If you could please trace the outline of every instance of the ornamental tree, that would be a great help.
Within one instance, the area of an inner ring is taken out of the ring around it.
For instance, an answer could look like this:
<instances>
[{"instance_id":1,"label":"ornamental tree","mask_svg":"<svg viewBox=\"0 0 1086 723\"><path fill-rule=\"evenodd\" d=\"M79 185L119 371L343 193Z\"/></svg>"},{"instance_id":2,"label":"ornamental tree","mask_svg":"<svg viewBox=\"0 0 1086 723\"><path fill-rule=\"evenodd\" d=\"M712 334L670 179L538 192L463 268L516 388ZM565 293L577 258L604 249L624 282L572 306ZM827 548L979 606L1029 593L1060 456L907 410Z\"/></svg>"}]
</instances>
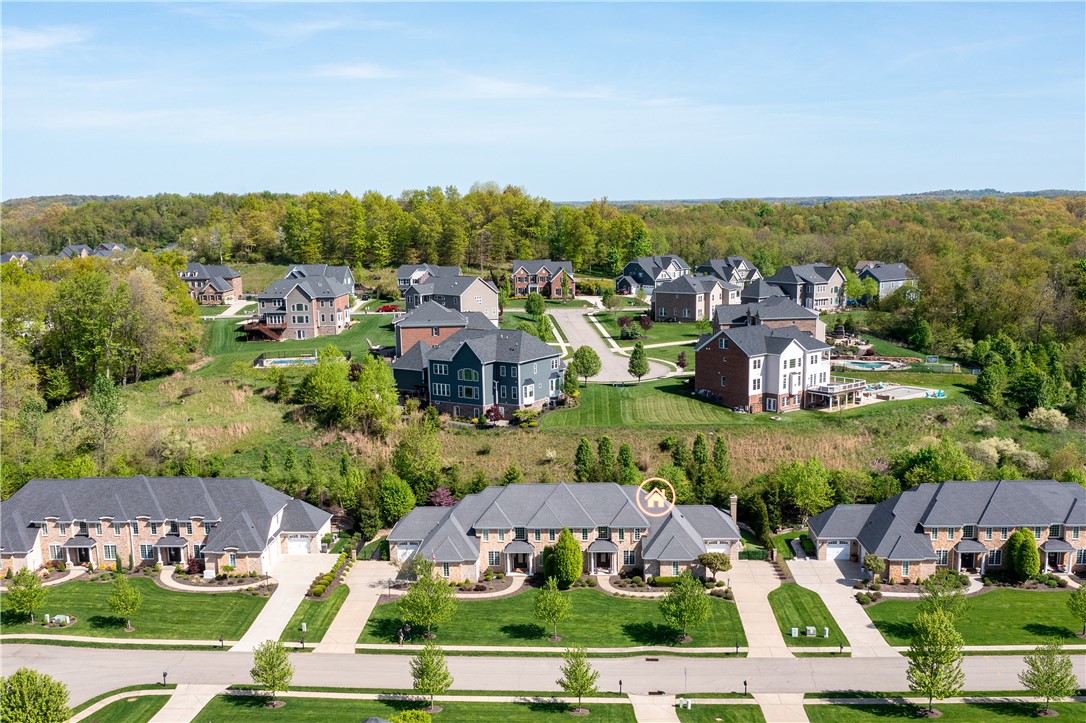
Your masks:
<instances>
[{"instance_id":1,"label":"ornamental tree","mask_svg":"<svg viewBox=\"0 0 1086 723\"><path fill-rule=\"evenodd\" d=\"M587 659L587 650L583 647L573 647L566 649L563 655L564 662L560 669L562 676L555 682L569 695L576 695L578 699L578 707L580 707L583 696L593 694L597 692L596 684L599 677L599 672L595 671Z\"/></svg>"},{"instance_id":2,"label":"ornamental tree","mask_svg":"<svg viewBox=\"0 0 1086 723\"><path fill-rule=\"evenodd\" d=\"M138 612L142 605L142 594L139 589L131 586L126 576L120 575L113 580L113 591L108 600L109 607L115 614L125 619L125 631L133 631L130 620L132 616Z\"/></svg>"},{"instance_id":3,"label":"ornamental tree","mask_svg":"<svg viewBox=\"0 0 1086 723\"><path fill-rule=\"evenodd\" d=\"M420 694L429 696L431 712L434 708L434 695L443 694L453 685L453 678L449 672L443 651L432 641L427 641L423 648L411 661L411 668L413 679L413 689Z\"/></svg>"},{"instance_id":4,"label":"ornamental tree","mask_svg":"<svg viewBox=\"0 0 1086 723\"><path fill-rule=\"evenodd\" d=\"M913 623L914 635L906 655L909 659L907 674L910 690L928 698L928 714L933 712L933 699L941 699L959 694L964 683L964 674L961 668L963 639L954 627L952 620L944 611L920 612Z\"/></svg>"},{"instance_id":5,"label":"ornamental tree","mask_svg":"<svg viewBox=\"0 0 1086 723\"><path fill-rule=\"evenodd\" d=\"M270 701L273 705L276 700L276 693L288 690L294 674L294 668L289 660L288 652L284 644L275 640L267 640L257 645L254 651L254 664L250 672L252 680L256 683L265 686L270 694Z\"/></svg>"},{"instance_id":6,"label":"ornamental tree","mask_svg":"<svg viewBox=\"0 0 1086 723\"><path fill-rule=\"evenodd\" d=\"M918 612L932 612L938 610L944 612L952 622L959 620L964 616L968 609L969 603L958 574L942 567L921 583L920 600L918 607Z\"/></svg>"},{"instance_id":7,"label":"ornamental tree","mask_svg":"<svg viewBox=\"0 0 1086 723\"><path fill-rule=\"evenodd\" d=\"M18 614L29 615L32 624L34 621L34 612L43 607L49 591L43 586L40 578L27 568L22 568L14 576L6 595L9 607Z\"/></svg>"},{"instance_id":8,"label":"ornamental tree","mask_svg":"<svg viewBox=\"0 0 1086 723\"><path fill-rule=\"evenodd\" d=\"M628 371L631 376L636 376L639 383L643 376L649 372L650 368L642 342L637 342L631 354L628 366Z\"/></svg>"},{"instance_id":9,"label":"ornamental tree","mask_svg":"<svg viewBox=\"0 0 1086 723\"><path fill-rule=\"evenodd\" d=\"M595 350L588 346L581 346L576 349L566 371L584 379L584 383L587 384L587 379L600 373L602 366L601 360Z\"/></svg>"},{"instance_id":10,"label":"ornamental tree","mask_svg":"<svg viewBox=\"0 0 1086 723\"><path fill-rule=\"evenodd\" d=\"M660 611L665 621L674 628L681 629L683 641L688 641L687 631L689 626L702 624L708 619L710 612L710 601L703 587L688 570L683 572L664 598L660 602Z\"/></svg>"},{"instance_id":11,"label":"ornamental tree","mask_svg":"<svg viewBox=\"0 0 1086 723\"><path fill-rule=\"evenodd\" d=\"M532 316L538 317L545 313L545 300L542 295L537 292L531 292L528 296L525 303L525 311Z\"/></svg>"},{"instance_id":12,"label":"ornamental tree","mask_svg":"<svg viewBox=\"0 0 1086 723\"><path fill-rule=\"evenodd\" d=\"M731 569L731 560L729 556L723 553L715 552L701 553L696 560L712 573L714 581L718 572L726 572Z\"/></svg>"},{"instance_id":13,"label":"ornamental tree","mask_svg":"<svg viewBox=\"0 0 1086 723\"><path fill-rule=\"evenodd\" d=\"M1062 645L1057 641L1052 641L1036 648L1031 654L1027 654L1024 658L1027 668L1018 675L1020 683L1037 696L1043 698L1045 703L1040 715L1048 715L1052 699L1069 697L1075 694L1078 688L1077 678L1070 656L1064 652Z\"/></svg>"},{"instance_id":14,"label":"ornamental tree","mask_svg":"<svg viewBox=\"0 0 1086 723\"><path fill-rule=\"evenodd\" d=\"M401 617L404 621L417 626L425 626L427 638L433 638L432 625L448 621L456 611L457 605L453 590L443 579L437 578L434 574L434 565L431 561L420 558L414 558L411 563L413 569L418 579L397 602L397 607Z\"/></svg>"},{"instance_id":15,"label":"ornamental tree","mask_svg":"<svg viewBox=\"0 0 1086 723\"><path fill-rule=\"evenodd\" d=\"M562 620L566 619L572 614L570 598L559 590L556 579L552 577L548 577L544 586L536 598L534 605L534 613L537 618L552 626L552 641L556 642L560 640L557 631L557 624Z\"/></svg>"},{"instance_id":16,"label":"ornamental tree","mask_svg":"<svg viewBox=\"0 0 1086 723\"><path fill-rule=\"evenodd\" d=\"M65 723L71 718L71 712L68 706L69 690L65 684L45 674L23 666L7 677L0 677L0 718L7 723Z\"/></svg>"}]
</instances>

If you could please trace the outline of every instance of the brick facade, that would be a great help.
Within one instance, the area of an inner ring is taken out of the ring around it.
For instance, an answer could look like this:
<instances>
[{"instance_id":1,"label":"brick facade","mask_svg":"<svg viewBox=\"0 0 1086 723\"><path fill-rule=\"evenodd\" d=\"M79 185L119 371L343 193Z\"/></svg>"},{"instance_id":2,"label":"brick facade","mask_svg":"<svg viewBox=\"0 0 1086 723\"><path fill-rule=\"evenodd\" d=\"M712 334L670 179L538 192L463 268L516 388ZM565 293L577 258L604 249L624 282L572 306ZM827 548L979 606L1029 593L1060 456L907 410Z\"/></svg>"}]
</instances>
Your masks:
<instances>
[{"instance_id":1,"label":"brick facade","mask_svg":"<svg viewBox=\"0 0 1086 723\"><path fill-rule=\"evenodd\" d=\"M410 327L395 326L399 341L398 347L402 353L412 348L417 342L422 341L431 346L436 346L464 328L463 324L454 326Z\"/></svg>"},{"instance_id":2,"label":"brick facade","mask_svg":"<svg viewBox=\"0 0 1086 723\"><path fill-rule=\"evenodd\" d=\"M716 400L728 407L749 407L752 414L763 411L761 392L755 393L750 391L751 383L750 360L745 353L734 344L730 344L724 349L719 348L719 344L713 342L696 352L697 360L695 366L695 389L706 390L715 395Z\"/></svg>"}]
</instances>

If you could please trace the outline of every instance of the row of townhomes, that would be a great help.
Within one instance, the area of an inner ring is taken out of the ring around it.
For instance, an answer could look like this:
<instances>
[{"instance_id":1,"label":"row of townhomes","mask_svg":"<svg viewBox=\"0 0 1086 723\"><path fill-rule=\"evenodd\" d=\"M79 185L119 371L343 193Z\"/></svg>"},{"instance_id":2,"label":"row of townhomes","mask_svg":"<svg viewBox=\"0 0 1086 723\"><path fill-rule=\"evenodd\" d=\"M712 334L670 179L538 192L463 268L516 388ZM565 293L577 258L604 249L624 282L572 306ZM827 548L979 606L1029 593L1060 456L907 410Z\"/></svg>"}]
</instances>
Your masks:
<instances>
[{"instance_id":1,"label":"row of townhomes","mask_svg":"<svg viewBox=\"0 0 1086 723\"><path fill-rule=\"evenodd\" d=\"M95 247L84 245L73 245L67 246L58 253L57 258L64 260L75 258L87 258L91 257L104 258L113 258L128 251L128 247L121 243L102 243ZM33 253L22 251L13 251L0 254L0 264L7 263L14 263L22 265L39 258L46 258Z\"/></svg>"},{"instance_id":2,"label":"row of townhomes","mask_svg":"<svg viewBox=\"0 0 1086 723\"><path fill-rule=\"evenodd\" d=\"M1030 531L1039 551L1042 571L1086 573L1086 489L1077 484L1045 480L1009 480L930 483L920 485L877 504L841 504L828 509L808 521L809 534L816 547L819 559L861 561L870 552L888 561L883 576L897 580L926 578L940 567L961 571L1003 570L1008 564L1007 544L1011 534L1022 527Z\"/></svg>"},{"instance_id":3,"label":"row of townhomes","mask_svg":"<svg viewBox=\"0 0 1086 723\"><path fill-rule=\"evenodd\" d=\"M159 564L186 564L191 558L200 559L214 575L228 566L240 571L266 573L281 554L310 554L320 552L320 538L331 530L331 514L249 478L140 477L31 480L3 503L0 513L0 569L38 568L53 561L99 567L120 564L127 568Z\"/></svg>"},{"instance_id":4,"label":"row of townhomes","mask_svg":"<svg viewBox=\"0 0 1086 723\"><path fill-rule=\"evenodd\" d=\"M242 299L243 287L241 274L231 267L219 265L209 265L189 262L184 270L178 272L178 276L186 283L191 297L202 305L217 305L228 304Z\"/></svg>"},{"instance_id":5,"label":"row of townhomes","mask_svg":"<svg viewBox=\"0 0 1086 723\"><path fill-rule=\"evenodd\" d=\"M427 302L395 322L398 358L391 364L398 389L404 396L418 398L455 417L480 419L489 414L492 419L509 419L517 409L553 407L560 398L566 368L558 349L525 332L499 329L485 315L475 312L463 313L447 309L433 302Z\"/></svg>"},{"instance_id":6,"label":"row of townhomes","mask_svg":"<svg viewBox=\"0 0 1086 723\"><path fill-rule=\"evenodd\" d=\"M350 326L350 304L355 285L354 273L346 266L330 266L322 263L292 266L283 279L276 280L257 296L257 317L242 327L252 337L274 340L306 339L339 334Z\"/></svg>"},{"instance_id":7,"label":"row of townhomes","mask_svg":"<svg viewBox=\"0 0 1086 723\"><path fill-rule=\"evenodd\" d=\"M584 573L642 570L645 575L678 575L687 570L705 574L696 557L705 552L719 552L737 559L741 543L735 520L735 497L730 515L710 505L677 505L661 517L647 517L636 504L637 487L608 483L554 484L520 484L503 487L490 487L477 494L466 496L453 507L421 507L413 510L396 524L388 537L391 560L403 561L414 555L434 561L438 574L454 580L477 580L484 571L531 574L540 571L543 548L554 545L562 528L569 528L582 549Z\"/></svg>"}]
</instances>

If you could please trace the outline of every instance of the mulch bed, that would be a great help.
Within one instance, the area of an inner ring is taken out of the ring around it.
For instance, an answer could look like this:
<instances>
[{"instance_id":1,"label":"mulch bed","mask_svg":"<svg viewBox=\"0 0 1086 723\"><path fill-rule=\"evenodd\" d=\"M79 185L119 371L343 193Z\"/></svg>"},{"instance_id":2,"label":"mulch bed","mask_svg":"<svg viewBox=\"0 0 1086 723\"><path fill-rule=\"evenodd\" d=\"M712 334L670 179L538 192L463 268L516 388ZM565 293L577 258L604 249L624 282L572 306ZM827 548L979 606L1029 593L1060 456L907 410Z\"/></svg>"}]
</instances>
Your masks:
<instances>
[{"instance_id":1,"label":"mulch bed","mask_svg":"<svg viewBox=\"0 0 1086 723\"><path fill-rule=\"evenodd\" d=\"M468 595L475 594L492 593L507 590L512 584L511 577L507 576L502 579L493 579L489 582L484 580L474 584L470 588L466 589L456 587L455 593ZM487 588L484 590L475 590L475 585L482 585Z\"/></svg>"}]
</instances>

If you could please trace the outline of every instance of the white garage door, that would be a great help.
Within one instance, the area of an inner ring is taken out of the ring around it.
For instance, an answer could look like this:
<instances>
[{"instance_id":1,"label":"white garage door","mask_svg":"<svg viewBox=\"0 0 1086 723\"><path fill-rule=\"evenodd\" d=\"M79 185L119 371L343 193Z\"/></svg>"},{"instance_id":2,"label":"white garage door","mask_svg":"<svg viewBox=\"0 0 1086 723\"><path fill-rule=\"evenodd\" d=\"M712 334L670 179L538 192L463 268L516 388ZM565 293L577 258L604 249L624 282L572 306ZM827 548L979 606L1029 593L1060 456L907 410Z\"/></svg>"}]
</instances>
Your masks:
<instances>
[{"instance_id":1,"label":"white garage door","mask_svg":"<svg viewBox=\"0 0 1086 723\"><path fill-rule=\"evenodd\" d=\"M397 552L398 561L402 562L406 560L418 550L418 543L400 543L398 546L398 554Z\"/></svg>"},{"instance_id":2,"label":"white garage door","mask_svg":"<svg viewBox=\"0 0 1086 723\"><path fill-rule=\"evenodd\" d=\"M308 554L310 551L310 546L311 538L308 536L289 536L287 542L287 554Z\"/></svg>"},{"instance_id":3,"label":"white garage door","mask_svg":"<svg viewBox=\"0 0 1086 723\"><path fill-rule=\"evenodd\" d=\"M850 556L850 543L846 540L832 540L827 542L827 560L847 560Z\"/></svg>"}]
</instances>

